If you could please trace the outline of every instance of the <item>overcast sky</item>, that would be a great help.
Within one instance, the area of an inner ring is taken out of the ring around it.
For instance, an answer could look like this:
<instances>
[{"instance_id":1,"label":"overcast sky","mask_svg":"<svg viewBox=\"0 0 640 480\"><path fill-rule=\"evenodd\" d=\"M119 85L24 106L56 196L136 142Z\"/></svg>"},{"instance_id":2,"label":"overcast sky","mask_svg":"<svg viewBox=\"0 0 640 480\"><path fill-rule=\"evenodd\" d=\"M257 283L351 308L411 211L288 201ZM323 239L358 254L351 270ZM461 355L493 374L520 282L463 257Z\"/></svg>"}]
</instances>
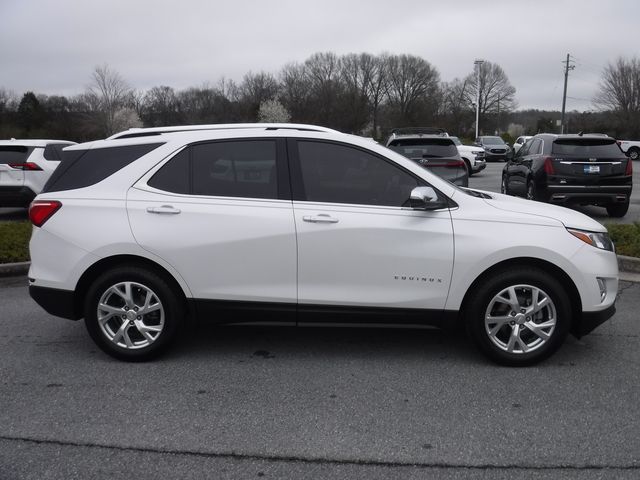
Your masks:
<instances>
[{"instance_id":1,"label":"overcast sky","mask_svg":"<svg viewBox=\"0 0 640 480\"><path fill-rule=\"evenodd\" d=\"M640 0L472 0L312 0L173 0L0 0L0 86L21 95L29 89L37 93L72 95L83 92L96 65L106 64L121 74L134 88L143 90L162 84L179 89L208 83L214 86L222 76L240 82L245 72L267 71L276 74L287 62L302 62L314 52L411 54L421 56L437 68L443 81L465 76L473 70L474 59L481 58L501 65L515 88L519 108L561 109L564 58L570 52L576 66L569 78L567 110L590 110L603 67L618 57L640 56Z\"/></svg>"}]
</instances>

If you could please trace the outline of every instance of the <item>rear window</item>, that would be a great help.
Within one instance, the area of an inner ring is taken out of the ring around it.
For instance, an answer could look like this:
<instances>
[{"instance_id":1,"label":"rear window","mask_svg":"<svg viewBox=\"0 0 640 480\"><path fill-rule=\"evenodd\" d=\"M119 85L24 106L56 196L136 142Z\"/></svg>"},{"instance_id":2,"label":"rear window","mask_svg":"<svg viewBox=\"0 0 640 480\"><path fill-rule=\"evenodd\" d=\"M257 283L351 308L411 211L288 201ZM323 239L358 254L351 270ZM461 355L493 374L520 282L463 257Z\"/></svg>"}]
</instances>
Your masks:
<instances>
[{"instance_id":1,"label":"rear window","mask_svg":"<svg viewBox=\"0 0 640 480\"><path fill-rule=\"evenodd\" d=\"M24 163L28 156L29 152L29 148L22 146L0 146L0 163L3 164Z\"/></svg>"},{"instance_id":2,"label":"rear window","mask_svg":"<svg viewBox=\"0 0 640 480\"><path fill-rule=\"evenodd\" d=\"M611 158L618 158L624 156L614 139L602 139L594 138L590 139L582 138L580 139L558 139L554 141L552 148L552 153L556 155L570 156L589 157L600 158L598 157Z\"/></svg>"},{"instance_id":3,"label":"rear window","mask_svg":"<svg viewBox=\"0 0 640 480\"><path fill-rule=\"evenodd\" d=\"M134 145L118 147L84 150L75 150L62 152L62 160L60 164L44 187L43 192L62 191L86 187L98 183L149 152L163 144L154 142L154 144Z\"/></svg>"},{"instance_id":4,"label":"rear window","mask_svg":"<svg viewBox=\"0 0 640 480\"><path fill-rule=\"evenodd\" d=\"M435 158L456 157L458 153L457 149L451 139L445 138L433 138L423 139L398 139L391 142L388 147L406 157L413 159L420 158Z\"/></svg>"}]
</instances>

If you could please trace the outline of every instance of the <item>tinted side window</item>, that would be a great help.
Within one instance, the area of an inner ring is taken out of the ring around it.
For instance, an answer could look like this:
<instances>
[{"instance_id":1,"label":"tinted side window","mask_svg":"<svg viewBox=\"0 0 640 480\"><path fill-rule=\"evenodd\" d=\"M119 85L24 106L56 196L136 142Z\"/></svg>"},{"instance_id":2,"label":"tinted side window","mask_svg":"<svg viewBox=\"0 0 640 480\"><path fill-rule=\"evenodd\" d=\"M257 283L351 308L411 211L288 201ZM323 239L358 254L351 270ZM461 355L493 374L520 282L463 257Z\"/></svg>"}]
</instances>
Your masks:
<instances>
[{"instance_id":1,"label":"tinted side window","mask_svg":"<svg viewBox=\"0 0 640 480\"><path fill-rule=\"evenodd\" d=\"M193 194L200 195L278 199L276 160L276 140L243 140L241 141L229 141L195 145L191 147L192 151L192 176Z\"/></svg>"},{"instance_id":2,"label":"tinted side window","mask_svg":"<svg viewBox=\"0 0 640 480\"><path fill-rule=\"evenodd\" d=\"M189 194L191 190L190 185L190 174L189 149L187 148L180 152L171 159L159 170L154 174L152 178L148 181L148 185L161 190L174 193Z\"/></svg>"},{"instance_id":3,"label":"tinted side window","mask_svg":"<svg viewBox=\"0 0 640 480\"><path fill-rule=\"evenodd\" d=\"M62 160L62 149L71 145L69 144L49 144L45 147L43 155L46 160L58 161Z\"/></svg>"},{"instance_id":4,"label":"tinted side window","mask_svg":"<svg viewBox=\"0 0 640 480\"><path fill-rule=\"evenodd\" d=\"M378 157L363 150L342 145L310 141L298 141L298 150L303 184L308 201L370 205L402 206L407 203L412 189L418 186L418 180L407 172Z\"/></svg>"},{"instance_id":5,"label":"tinted side window","mask_svg":"<svg viewBox=\"0 0 640 480\"><path fill-rule=\"evenodd\" d=\"M163 144L156 143L154 144L136 145L86 150L75 150L63 152L60 164L44 187L43 192L60 191L85 187L98 183L137 159Z\"/></svg>"}]
</instances>

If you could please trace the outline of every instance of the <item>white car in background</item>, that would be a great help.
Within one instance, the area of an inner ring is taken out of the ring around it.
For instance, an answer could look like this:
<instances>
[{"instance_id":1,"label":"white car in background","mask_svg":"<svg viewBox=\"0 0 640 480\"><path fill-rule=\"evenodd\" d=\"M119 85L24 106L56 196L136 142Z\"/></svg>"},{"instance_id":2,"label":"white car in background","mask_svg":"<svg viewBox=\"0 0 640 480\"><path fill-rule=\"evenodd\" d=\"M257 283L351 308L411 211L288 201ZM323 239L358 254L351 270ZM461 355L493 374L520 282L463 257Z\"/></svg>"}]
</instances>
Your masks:
<instances>
[{"instance_id":1,"label":"white car in background","mask_svg":"<svg viewBox=\"0 0 640 480\"><path fill-rule=\"evenodd\" d=\"M519 136L514 143L513 146L514 156L526 142L528 140L533 137L531 136Z\"/></svg>"},{"instance_id":2,"label":"white car in background","mask_svg":"<svg viewBox=\"0 0 640 480\"><path fill-rule=\"evenodd\" d=\"M65 148L62 161L43 191L31 204L29 215L34 226L30 244L29 293L50 314L76 320L83 317L90 336L102 350L119 359L134 361L147 360L165 351L189 318L222 323L332 324L373 323L448 326L463 334L465 329L482 352L499 363L522 366L542 361L558 349L569 332L582 337L613 315L618 287L617 259L606 229L587 215L560 207L456 186L400 154L366 139L310 125L257 125L184 131L144 131Z\"/></svg>"},{"instance_id":3,"label":"white car in background","mask_svg":"<svg viewBox=\"0 0 640 480\"><path fill-rule=\"evenodd\" d=\"M28 207L33 198L40 192L49 178L60 162L62 149L75 143L59 140L12 140L0 141L0 207Z\"/></svg>"},{"instance_id":4,"label":"white car in background","mask_svg":"<svg viewBox=\"0 0 640 480\"><path fill-rule=\"evenodd\" d=\"M485 152L482 148L475 146L471 146L462 144L458 137L452 136L450 137L455 144L462 159L464 160L467 167L469 176L479 172L486 168Z\"/></svg>"}]
</instances>

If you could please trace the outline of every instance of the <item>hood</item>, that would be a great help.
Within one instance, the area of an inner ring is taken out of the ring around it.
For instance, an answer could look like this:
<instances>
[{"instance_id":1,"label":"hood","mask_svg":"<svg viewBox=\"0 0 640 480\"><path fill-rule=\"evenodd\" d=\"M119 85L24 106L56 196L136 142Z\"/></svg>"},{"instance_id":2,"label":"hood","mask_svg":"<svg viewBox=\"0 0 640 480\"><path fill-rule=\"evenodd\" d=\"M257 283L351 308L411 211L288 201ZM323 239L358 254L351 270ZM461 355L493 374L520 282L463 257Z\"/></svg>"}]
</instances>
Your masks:
<instances>
[{"instance_id":1,"label":"hood","mask_svg":"<svg viewBox=\"0 0 640 480\"><path fill-rule=\"evenodd\" d=\"M562 222L566 227L598 232L607 232L606 228L598 222L583 214L567 208L551 204L528 200L511 196L489 192L483 192L491 196L491 199L484 199L485 203L494 208L501 210L552 219Z\"/></svg>"}]
</instances>

